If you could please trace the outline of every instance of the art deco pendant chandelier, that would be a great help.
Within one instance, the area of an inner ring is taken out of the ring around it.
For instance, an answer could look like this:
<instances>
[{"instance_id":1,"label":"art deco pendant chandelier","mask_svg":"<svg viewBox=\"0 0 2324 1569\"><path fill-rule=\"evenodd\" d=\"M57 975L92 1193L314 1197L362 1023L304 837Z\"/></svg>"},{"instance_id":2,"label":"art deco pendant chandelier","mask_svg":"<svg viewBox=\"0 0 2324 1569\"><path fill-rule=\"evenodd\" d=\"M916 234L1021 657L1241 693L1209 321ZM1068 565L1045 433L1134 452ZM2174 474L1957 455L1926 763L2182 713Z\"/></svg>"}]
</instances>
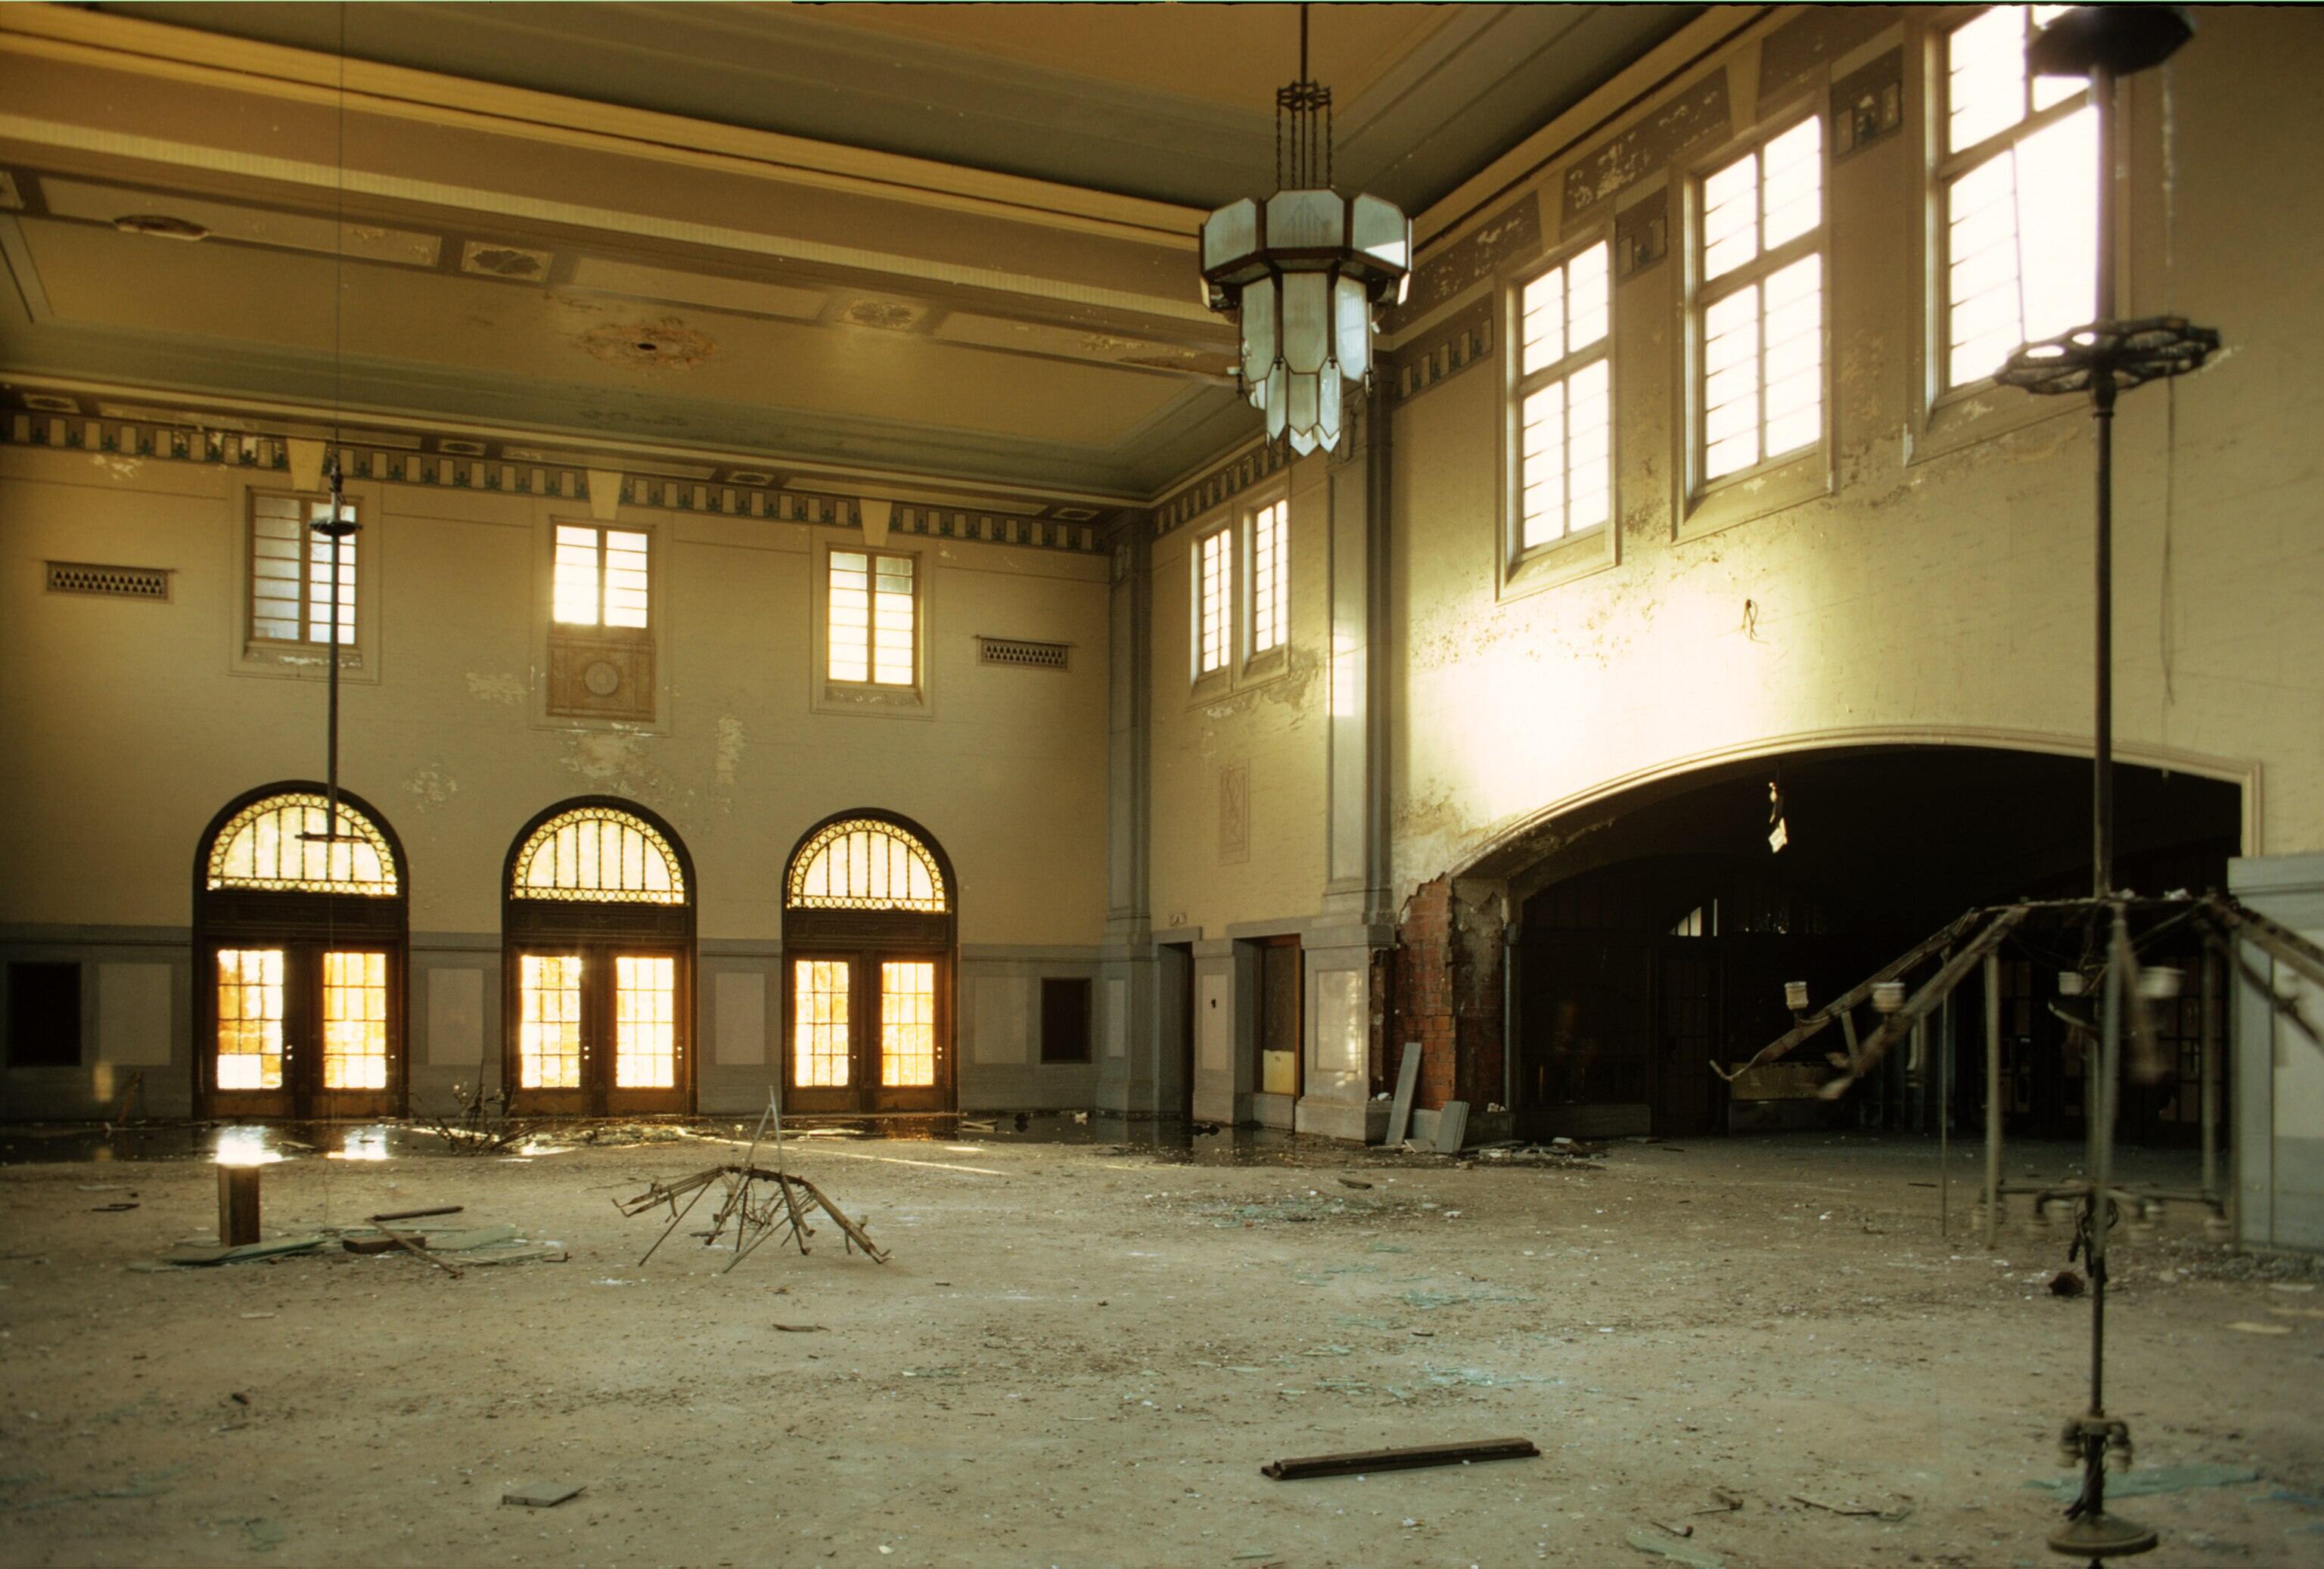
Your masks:
<instances>
[{"instance_id":1,"label":"art deco pendant chandelier","mask_svg":"<svg viewBox=\"0 0 2324 1569\"><path fill-rule=\"evenodd\" d=\"M1412 261L1411 223L1398 208L1371 195L1343 196L1332 187L1332 91L1308 79L1307 6L1301 5L1300 78L1277 91L1277 191L1263 203L1249 197L1213 212L1202 227L1202 270L1209 309L1240 313L1239 383L1252 404L1264 411L1268 440L1287 439L1296 454L1334 449L1341 432L1342 399L1349 383L1364 383L1372 365L1373 310L1380 302L1403 300Z\"/></svg>"}]
</instances>

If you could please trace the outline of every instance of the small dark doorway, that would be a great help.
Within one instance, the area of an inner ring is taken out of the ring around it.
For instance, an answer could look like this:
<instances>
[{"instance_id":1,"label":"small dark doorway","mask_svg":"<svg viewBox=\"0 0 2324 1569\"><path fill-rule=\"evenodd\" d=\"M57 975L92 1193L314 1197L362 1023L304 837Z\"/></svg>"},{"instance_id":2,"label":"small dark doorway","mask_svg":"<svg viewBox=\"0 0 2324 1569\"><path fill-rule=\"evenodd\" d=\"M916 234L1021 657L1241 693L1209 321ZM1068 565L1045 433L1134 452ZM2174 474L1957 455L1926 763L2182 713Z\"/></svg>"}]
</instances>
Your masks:
<instances>
[{"instance_id":1,"label":"small dark doorway","mask_svg":"<svg viewBox=\"0 0 2324 1569\"><path fill-rule=\"evenodd\" d=\"M951 867L931 836L915 824L891 814L855 811L836 814L810 830L795 849L787 872L783 923L786 967L785 1107L803 1114L935 1112L957 1106L954 1015L955 921Z\"/></svg>"},{"instance_id":2,"label":"small dark doorway","mask_svg":"<svg viewBox=\"0 0 2324 1569\"><path fill-rule=\"evenodd\" d=\"M694 1015L695 904L692 866L681 842L668 824L639 806L610 798L586 798L559 804L538 815L516 837L503 875L504 1076L512 1109L531 1114L613 1115L682 1114L692 1110L695 1092Z\"/></svg>"},{"instance_id":3,"label":"small dark doorway","mask_svg":"<svg viewBox=\"0 0 2324 1569\"><path fill-rule=\"evenodd\" d=\"M301 781L268 786L243 796L217 815L201 838L195 871L197 1055L196 1103L202 1117L346 1118L401 1115L409 1091L403 1007L409 889L401 847L382 817L361 798L341 790L335 824L322 785Z\"/></svg>"}]
</instances>

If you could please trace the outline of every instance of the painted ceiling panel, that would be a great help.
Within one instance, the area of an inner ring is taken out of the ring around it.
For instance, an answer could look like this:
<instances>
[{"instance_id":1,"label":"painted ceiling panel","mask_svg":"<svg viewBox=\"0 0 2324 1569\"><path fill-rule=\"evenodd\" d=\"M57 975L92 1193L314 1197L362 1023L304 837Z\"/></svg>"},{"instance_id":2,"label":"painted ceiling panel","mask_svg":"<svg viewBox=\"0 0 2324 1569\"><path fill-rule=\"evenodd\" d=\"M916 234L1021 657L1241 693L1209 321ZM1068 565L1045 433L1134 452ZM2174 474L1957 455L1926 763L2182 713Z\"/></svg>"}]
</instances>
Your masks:
<instances>
[{"instance_id":1,"label":"painted ceiling panel","mask_svg":"<svg viewBox=\"0 0 2324 1569\"><path fill-rule=\"evenodd\" d=\"M370 224L335 224L329 217L206 200L173 192L157 192L48 177L39 182L47 212L106 224L135 215L156 214L201 226L216 236L254 244L286 247L402 265L434 267L440 251L440 236Z\"/></svg>"},{"instance_id":2,"label":"painted ceiling panel","mask_svg":"<svg viewBox=\"0 0 2324 1569\"><path fill-rule=\"evenodd\" d=\"M1185 389L1178 378L991 354L870 328L809 325L510 285L461 276L352 265L346 270L344 319L335 325L346 355L523 374L550 381L879 419L1096 448L1114 447ZM327 357L332 342L333 263L328 259L206 244L191 245L84 225L34 218L22 225L51 306L61 322L152 333L204 335L225 331ZM168 254L168 287L152 287L156 247Z\"/></svg>"},{"instance_id":3,"label":"painted ceiling panel","mask_svg":"<svg viewBox=\"0 0 2324 1569\"><path fill-rule=\"evenodd\" d=\"M1292 5L421 5L383 3L344 7L345 51L359 58L1204 208L1264 189L1273 175L1273 90L1297 74L1296 13ZM1417 210L1676 30L1703 8L1689 5L1318 5L1311 24L1314 70L1338 95L1344 143L1340 177ZM339 7L237 4L124 4L97 8L330 53L341 49Z\"/></svg>"}]
</instances>

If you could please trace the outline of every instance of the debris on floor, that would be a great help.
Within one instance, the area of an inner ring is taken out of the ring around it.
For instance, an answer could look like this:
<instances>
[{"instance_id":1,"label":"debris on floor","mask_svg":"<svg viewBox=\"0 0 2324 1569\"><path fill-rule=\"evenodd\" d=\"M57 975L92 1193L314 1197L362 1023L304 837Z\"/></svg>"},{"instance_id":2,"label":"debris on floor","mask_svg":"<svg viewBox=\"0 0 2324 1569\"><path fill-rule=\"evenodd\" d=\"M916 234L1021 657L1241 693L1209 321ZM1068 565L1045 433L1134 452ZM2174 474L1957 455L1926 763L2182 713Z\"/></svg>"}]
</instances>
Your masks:
<instances>
[{"instance_id":1,"label":"debris on floor","mask_svg":"<svg viewBox=\"0 0 2324 1569\"><path fill-rule=\"evenodd\" d=\"M1723 1569L1724 1560L1717 1555L1686 1543L1641 1528L1629 1531L1625 1538L1628 1545L1641 1552L1672 1560L1696 1569Z\"/></svg>"},{"instance_id":2,"label":"debris on floor","mask_svg":"<svg viewBox=\"0 0 2324 1569\"><path fill-rule=\"evenodd\" d=\"M1542 1453L1531 1440L1521 1438L1498 1439L1332 1454L1273 1461L1260 1467L1261 1474L1275 1480L1294 1480L1471 1463L1477 1462L1536 1457Z\"/></svg>"},{"instance_id":3,"label":"debris on floor","mask_svg":"<svg viewBox=\"0 0 2324 1569\"><path fill-rule=\"evenodd\" d=\"M890 1255L872 1242L857 1221L846 1215L816 1185L802 1176L749 1165L731 1164L710 1168L671 1184L651 1183L645 1191L614 1204L627 1216L666 1205L670 1213L669 1223L640 1261L641 1267L712 1187L722 1186L725 1195L713 1220L705 1245L715 1242L732 1222L735 1258L726 1267L730 1269L782 1226L805 1256L814 1229L807 1223L808 1215L818 1207L839 1226L847 1247L860 1249L877 1262L887 1263ZM691 1194L682 1209L677 1202Z\"/></svg>"},{"instance_id":4,"label":"debris on floor","mask_svg":"<svg viewBox=\"0 0 2324 1569\"><path fill-rule=\"evenodd\" d=\"M539 1481L521 1484L506 1489L502 1495L502 1503L537 1508L550 1508L570 1500L583 1491L586 1484L561 1482Z\"/></svg>"},{"instance_id":5,"label":"debris on floor","mask_svg":"<svg viewBox=\"0 0 2324 1569\"><path fill-rule=\"evenodd\" d=\"M2197 1489L2241 1484L2257 1481L2259 1474L2255 1467L2213 1464L2193 1464L2172 1466L2138 1467L2109 1476L2105 1486L2107 1498L2170 1494ZM2024 1485L2030 1490L2040 1491L2065 1499L2078 1495L2082 1482L2078 1474L2062 1477L2029 1479Z\"/></svg>"}]
</instances>

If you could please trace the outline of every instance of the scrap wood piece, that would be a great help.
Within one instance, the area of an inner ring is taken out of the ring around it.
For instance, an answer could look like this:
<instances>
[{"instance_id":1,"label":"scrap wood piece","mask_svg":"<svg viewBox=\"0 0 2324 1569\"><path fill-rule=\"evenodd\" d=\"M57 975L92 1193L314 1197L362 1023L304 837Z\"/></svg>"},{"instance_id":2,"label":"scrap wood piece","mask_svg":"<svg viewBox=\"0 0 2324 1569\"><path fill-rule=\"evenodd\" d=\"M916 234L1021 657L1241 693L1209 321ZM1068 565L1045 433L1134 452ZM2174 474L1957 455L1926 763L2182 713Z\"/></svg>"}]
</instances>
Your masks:
<instances>
[{"instance_id":1,"label":"scrap wood piece","mask_svg":"<svg viewBox=\"0 0 2324 1569\"><path fill-rule=\"evenodd\" d=\"M1841 1505L1795 1493L1788 1496L1794 1501L1808 1507L1842 1517L1876 1518L1893 1523L1903 1520L1913 1512L1909 1504L1888 1509L1853 1504Z\"/></svg>"},{"instance_id":2,"label":"scrap wood piece","mask_svg":"<svg viewBox=\"0 0 2324 1569\"><path fill-rule=\"evenodd\" d=\"M383 1233L397 1246L458 1279L462 1272L459 1269L434 1257L429 1251L412 1237L401 1232L390 1231Z\"/></svg>"},{"instance_id":3,"label":"scrap wood piece","mask_svg":"<svg viewBox=\"0 0 2324 1569\"><path fill-rule=\"evenodd\" d=\"M426 1218L463 1213L464 1205L453 1204L371 1214L369 1220L374 1223Z\"/></svg>"},{"instance_id":4,"label":"scrap wood piece","mask_svg":"<svg viewBox=\"0 0 2324 1569\"><path fill-rule=\"evenodd\" d=\"M586 1484L546 1481L538 1481L515 1485L504 1490L501 1503L539 1508L553 1507L569 1500L584 1491Z\"/></svg>"},{"instance_id":5,"label":"scrap wood piece","mask_svg":"<svg viewBox=\"0 0 2324 1569\"><path fill-rule=\"evenodd\" d=\"M771 1325L775 1330L785 1333L826 1333L828 1327L821 1324L788 1324L777 1322Z\"/></svg>"},{"instance_id":6,"label":"scrap wood piece","mask_svg":"<svg viewBox=\"0 0 2324 1569\"><path fill-rule=\"evenodd\" d=\"M1499 1439L1342 1453L1273 1461L1260 1467L1261 1474L1276 1480L1292 1480L1470 1463L1473 1462L1535 1457L1542 1453L1531 1440L1523 1438Z\"/></svg>"},{"instance_id":7,"label":"scrap wood piece","mask_svg":"<svg viewBox=\"0 0 2324 1569\"><path fill-rule=\"evenodd\" d=\"M1667 1537L1657 1537L1643 1529L1633 1529L1626 1535L1626 1544L1641 1552L1672 1560L1688 1565L1690 1569L1723 1569L1724 1560L1717 1555Z\"/></svg>"}]
</instances>

